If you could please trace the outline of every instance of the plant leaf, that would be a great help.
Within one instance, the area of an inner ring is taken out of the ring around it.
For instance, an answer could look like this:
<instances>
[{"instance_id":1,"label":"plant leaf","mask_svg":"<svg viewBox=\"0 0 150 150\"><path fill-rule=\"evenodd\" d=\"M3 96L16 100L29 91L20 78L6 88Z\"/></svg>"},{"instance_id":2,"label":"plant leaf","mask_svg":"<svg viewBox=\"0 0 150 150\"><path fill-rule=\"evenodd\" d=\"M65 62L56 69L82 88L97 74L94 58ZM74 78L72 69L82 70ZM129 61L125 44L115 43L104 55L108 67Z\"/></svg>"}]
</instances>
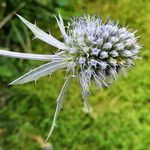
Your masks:
<instances>
[{"instance_id":1,"label":"plant leaf","mask_svg":"<svg viewBox=\"0 0 150 150\"><path fill-rule=\"evenodd\" d=\"M66 33L64 23L62 18L60 14L59 15L59 21L58 19L55 15L55 17L60 30L64 38L64 39L68 38L68 35Z\"/></svg>"},{"instance_id":2,"label":"plant leaf","mask_svg":"<svg viewBox=\"0 0 150 150\"><path fill-rule=\"evenodd\" d=\"M90 70L88 74L88 71L82 71L79 75L79 79L82 91L83 102L85 110L85 112L89 113L90 111L91 113L91 107L90 107L88 99L89 95L89 86L91 73Z\"/></svg>"},{"instance_id":3,"label":"plant leaf","mask_svg":"<svg viewBox=\"0 0 150 150\"><path fill-rule=\"evenodd\" d=\"M51 45L60 49L66 49L66 48L65 44L64 44L52 36L46 33L40 29L35 25L34 25L21 16L17 14L16 14L26 25L33 33L35 36L35 38L37 38Z\"/></svg>"},{"instance_id":4,"label":"plant leaf","mask_svg":"<svg viewBox=\"0 0 150 150\"><path fill-rule=\"evenodd\" d=\"M49 139L56 125L56 121L60 111L62 107L62 104L64 100L64 96L65 96L70 82L71 76L70 74L65 81L65 82L59 95L56 101L57 102L56 109L54 115L53 122L52 120L52 125L47 138L46 141Z\"/></svg>"},{"instance_id":5,"label":"plant leaf","mask_svg":"<svg viewBox=\"0 0 150 150\"><path fill-rule=\"evenodd\" d=\"M57 70L63 68L67 65L68 62L64 61L56 61L58 62L53 61L55 62L50 62L41 66L30 71L29 72L22 76L10 83L10 85L13 84L23 84L31 81L36 80L41 77L45 76L52 73Z\"/></svg>"},{"instance_id":6,"label":"plant leaf","mask_svg":"<svg viewBox=\"0 0 150 150\"><path fill-rule=\"evenodd\" d=\"M4 18L0 23L0 29L13 17L14 13L13 12L11 13Z\"/></svg>"},{"instance_id":7,"label":"plant leaf","mask_svg":"<svg viewBox=\"0 0 150 150\"><path fill-rule=\"evenodd\" d=\"M0 48L0 55L2 56L16 58L26 59L35 60L45 61L56 60L54 61L59 60L57 61L61 60L65 60L65 57L64 57L60 55L59 57L59 53L57 53L54 55L37 54L31 54L18 52L14 52L5 50L1 50Z\"/></svg>"}]
</instances>

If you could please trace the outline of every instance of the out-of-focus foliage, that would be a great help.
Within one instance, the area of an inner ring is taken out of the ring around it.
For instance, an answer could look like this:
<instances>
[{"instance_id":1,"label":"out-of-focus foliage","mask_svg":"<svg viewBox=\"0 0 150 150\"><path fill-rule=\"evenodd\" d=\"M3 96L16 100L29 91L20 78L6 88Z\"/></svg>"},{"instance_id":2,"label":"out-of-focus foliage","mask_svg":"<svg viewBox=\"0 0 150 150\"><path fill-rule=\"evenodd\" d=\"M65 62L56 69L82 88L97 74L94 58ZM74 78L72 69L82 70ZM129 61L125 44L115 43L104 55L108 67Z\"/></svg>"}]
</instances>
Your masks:
<instances>
[{"instance_id":1,"label":"out-of-focus foliage","mask_svg":"<svg viewBox=\"0 0 150 150\"><path fill-rule=\"evenodd\" d=\"M33 35L17 17L11 12L15 11L32 22L36 21L38 26L46 31L50 30L52 34L61 40L60 34L53 15L60 12L67 23L69 17L76 15L82 15L83 13L98 14L104 19L109 15L111 19L120 20L121 25L126 24L129 28L138 29L137 34L141 35L140 44L144 45L142 52L142 60L137 61L135 69L129 71L127 78L120 77L117 82L108 89L103 89L100 92L93 88L93 93L90 98L90 102L94 111L90 114L85 114L82 110L82 100L78 83L74 79L64 103L64 109L59 116L58 125L54 132L50 141L54 150L150 150L150 91L150 43L150 5L149 0L61 0L28 0L24 1L18 0L0 0L0 25L4 24L0 30L0 47L16 51L39 53L53 53L58 50L38 40L32 40ZM9 82L31 69L41 64L34 61L20 60L1 57L0 60L0 150L35 150L43 148L46 144L44 141L50 128L51 123L56 103L55 101L63 83L65 74L62 70L51 77L46 77L39 80L36 84L32 83L18 86L6 86ZM5 24L4 20L8 16L10 17Z\"/></svg>"}]
</instances>

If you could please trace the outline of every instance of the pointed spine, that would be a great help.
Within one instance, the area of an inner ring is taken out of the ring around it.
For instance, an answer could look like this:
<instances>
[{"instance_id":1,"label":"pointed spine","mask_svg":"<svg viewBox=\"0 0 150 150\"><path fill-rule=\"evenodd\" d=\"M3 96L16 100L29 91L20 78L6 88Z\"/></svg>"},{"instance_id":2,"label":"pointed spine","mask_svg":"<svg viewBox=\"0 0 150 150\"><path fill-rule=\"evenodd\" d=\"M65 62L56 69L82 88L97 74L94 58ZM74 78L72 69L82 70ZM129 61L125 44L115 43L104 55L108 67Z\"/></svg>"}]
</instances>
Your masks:
<instances>
[{"instance_id":1,"label":"pointed spine","mask_svg":"<svg viewBox=\"0 0 150 150\"><path fill-rule=\"evenodd\" d=\"M52 125L47 137L46 141L49 139L56 125L56 121L60 111L62 107L62 104L64 100L64 96L65 96L69 85L71 80L69 79L71 79L71 75L69 75L66 80L58 97L56 101L57 105L56 103L56 109L54 115L53 122L52 120Z\"/></svg>"}]
</instances>

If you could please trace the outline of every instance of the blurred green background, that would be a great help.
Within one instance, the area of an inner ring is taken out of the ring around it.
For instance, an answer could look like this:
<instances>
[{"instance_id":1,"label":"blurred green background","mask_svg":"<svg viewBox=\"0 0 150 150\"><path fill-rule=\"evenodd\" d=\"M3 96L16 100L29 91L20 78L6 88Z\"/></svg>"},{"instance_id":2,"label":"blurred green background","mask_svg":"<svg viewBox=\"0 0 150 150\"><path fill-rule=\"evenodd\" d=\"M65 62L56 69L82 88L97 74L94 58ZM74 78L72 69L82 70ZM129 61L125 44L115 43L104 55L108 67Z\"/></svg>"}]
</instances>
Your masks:
<instances>
[{"instance_id":1,"label":"blurred green background","mask_svg":"<svg viewBox=\"0 0 150 150\"><path fill-rule=\"evenodd\" d=\"M136 62L136 66L134 70L129 70L127 78L120 76L117 82L112 85L109 89L103 89L99 92L94 89L90 99L90 103L93 109L91 114L83 113L82 100L78 83L74 79L64 102L64 108L61 112L57 122L58 127L54 131L49 143L53 146L53 150L150 150L150 1L148 0L25 0L0 0L0 47L14 51L34 53L53 53L58 50L38 40L32 40L33 35L21 21L14 15L14 11L18 13L33 23L36 21L38 26L45 31L50 30L52 34L60 40L62 40L58 27L55 20L54 15L60 12L66 23L71 16L79 16L85 13L94 14L99 14L104 19L108 16L114 20L120 20L121 25L127 24L129 28L138 29L137 35L141 35L139 43L144 45L141 55L143 59ZM7 86L10 82L31 69L43 64L41 62L22 60L17 59L0 57L0 150L40 150L47 146L50 150L50 145L44 142L50 128L56 104L56 100L64 81L65 72L61 71L56 72L51 78L47 77L42 78L35 84L34 82L23 85L11 86Z\"/></svg>"}]
</instances>

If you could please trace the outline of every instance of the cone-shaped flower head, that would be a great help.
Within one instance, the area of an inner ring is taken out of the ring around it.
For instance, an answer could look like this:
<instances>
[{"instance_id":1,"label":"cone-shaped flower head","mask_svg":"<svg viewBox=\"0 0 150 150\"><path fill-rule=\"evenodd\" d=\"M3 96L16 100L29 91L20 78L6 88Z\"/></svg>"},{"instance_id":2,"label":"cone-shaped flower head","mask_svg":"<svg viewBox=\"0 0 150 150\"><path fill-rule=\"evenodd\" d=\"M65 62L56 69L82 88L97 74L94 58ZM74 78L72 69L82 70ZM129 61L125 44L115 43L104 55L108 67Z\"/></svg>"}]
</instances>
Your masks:
<instances>
[{"instance_id":1,"label":"cone-shaped flower head","mask_svg":"<svg viewBox=\"0 0 150 150\"><path fill-rule=\"evenodd\" d=\"M18 15L18 16L29 28L34 34L36 38L40 39L45 42L59 49L59 52L54 55L46 55L14 53L12 52L0 50L0 55L29 59L50 61L50 62L35 69L22 76L11 83L12 84L20 84L35 80L41 77L52 73L55 71L66 67L66 71L68 75L66 79L63 87L57 99L57 105L51 129L49 133L48 138L49 138L55 126L57 117L59 112L62 107L62 103L68 87L70 82L70 77L75 77L79 80L81 85L84 104L87 110L90 111L90 108L88 104L89 88L91 80L95 81L98 87L109 86L112 82L116 80L119 72L124 72L127 68L131 68L134 64L134 60L138 58L141 46L138 45L137 41L138 37L135 37L135 32L132 32L125 27L121 27L116 23L112 21L108 20L104 22L97 16L93 16L85 15L81 17L75 17L70 20L67 27L64 26L64 23L60 15L56 19L61 32L64 39L63 43L39 29L36 25L34 25L22 17Z\"/></svg>"}]
</instances>

